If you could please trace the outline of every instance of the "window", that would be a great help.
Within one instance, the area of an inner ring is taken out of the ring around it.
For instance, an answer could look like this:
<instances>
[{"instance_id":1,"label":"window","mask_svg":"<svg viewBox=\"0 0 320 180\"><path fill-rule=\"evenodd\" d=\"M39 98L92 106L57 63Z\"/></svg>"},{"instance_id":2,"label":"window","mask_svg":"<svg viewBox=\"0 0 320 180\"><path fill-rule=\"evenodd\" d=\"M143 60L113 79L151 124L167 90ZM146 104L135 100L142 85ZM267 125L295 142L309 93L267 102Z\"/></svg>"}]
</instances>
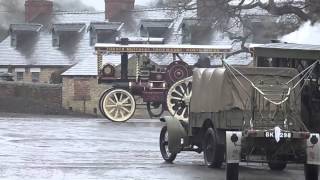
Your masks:
<instances>
[{"instance_id":1,"label":"window","mask_svg":"<svg viewBox=\"0 0 320 180\"><path fill-rule=\"evenodd\" d=\"M16 75L16 80L19 81L23 81L24 77L24 73L22 72L17 72Z\"/></svg>"},{"instance_id":2,"label":"window","mask_svg":"<svg viewBox=\"0 0 320 180\"><path fill-rule=\"evenodd\" d=\"M40 77L40 73L38 72L32 72L32 82L39 82Z\"/></svg>"}]
</instances>

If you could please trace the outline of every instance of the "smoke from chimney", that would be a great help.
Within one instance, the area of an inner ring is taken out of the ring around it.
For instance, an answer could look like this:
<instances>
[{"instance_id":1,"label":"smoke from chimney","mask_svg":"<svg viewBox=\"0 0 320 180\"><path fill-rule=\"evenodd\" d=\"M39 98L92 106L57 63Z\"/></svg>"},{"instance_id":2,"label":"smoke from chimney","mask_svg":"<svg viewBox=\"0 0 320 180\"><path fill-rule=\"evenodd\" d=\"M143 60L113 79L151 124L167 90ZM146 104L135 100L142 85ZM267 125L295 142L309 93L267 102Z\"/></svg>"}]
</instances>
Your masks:
<instances>
[{"instance_id":1,"label":"smoke from chimney","mask_svg":"<svg viewBox=\"0 0 320 180\"><path fill-rule=\"evenodd\" d=\"M54 9L60 11L94 11L95 9L94 7L90 6L89 6L85 4L80 0L54 0Z\"/></svg>"},{"instance_id":2,"label":"smoke from chimney","mask_svg":"<svg viewBox=\"0 0 320 180\"><path fill-rule=\"evenodd\" d=\"M24 20L24 1L18 0L0 0L0 29L6 29L8 28L10 24L15 23L23 22Z\"/></svg>"},{"instance_id":3,"label":"smoke from chimney","mask_svg":"<svg viewBox=\"0 0 320 180\"><path fill-rule=\"evenodd\" d=\"M318 23L312 25L311 22L307 22L303 24L302 24L299 29L289 34L282 37L281 40L285 42L291 43L306 44L320 45L320 24Z\"/></svg>"}]
</instances>

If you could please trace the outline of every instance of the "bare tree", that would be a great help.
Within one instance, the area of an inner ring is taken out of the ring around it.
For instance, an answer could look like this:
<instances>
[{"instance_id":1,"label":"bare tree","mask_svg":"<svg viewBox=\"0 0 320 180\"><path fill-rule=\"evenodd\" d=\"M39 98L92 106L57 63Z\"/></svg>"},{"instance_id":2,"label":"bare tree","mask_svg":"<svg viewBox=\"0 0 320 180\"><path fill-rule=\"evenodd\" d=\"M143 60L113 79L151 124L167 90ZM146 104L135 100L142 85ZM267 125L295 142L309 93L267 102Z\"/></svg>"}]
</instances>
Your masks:
<instances>
[{"instance_id":1,"label":"bare tree","mask_svg":"<svg viewBox=\"0 0 320 180\"><path fill-rule=\"evenodd\" d=\"M250 36L256 31L251 25L252 25L250 18L244 15L246 11L258 9L262 10L268 13L268 15L276 17L281 21L278 25L279 32L271 32L274 33L287 33L296 29L302 23L308 21L315 23L320 20L320 0L264 0L266 1L258 0L192 0L194 1L186 0L174 0L170 3L175 2L175 6L181 9L190 10L198 9L197 15L200 20L203 19L210 22L213 26L218 27L224 32L226 32L234 43L240 43L240 50L231 55L244 52L249 52L249 49L245 45ZM249 30L240 35L232 33L229 29L243 27Z\"/></svg>"}]
</instances>

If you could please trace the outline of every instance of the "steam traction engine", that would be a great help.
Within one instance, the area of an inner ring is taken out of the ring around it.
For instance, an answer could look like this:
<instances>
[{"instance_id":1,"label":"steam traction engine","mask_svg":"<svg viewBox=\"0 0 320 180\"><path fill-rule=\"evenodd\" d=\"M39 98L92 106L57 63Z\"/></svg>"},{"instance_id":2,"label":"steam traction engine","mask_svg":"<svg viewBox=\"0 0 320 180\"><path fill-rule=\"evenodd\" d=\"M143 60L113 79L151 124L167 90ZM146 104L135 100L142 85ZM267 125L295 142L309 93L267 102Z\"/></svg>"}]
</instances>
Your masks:
<instances>
[{"instance_id":1,"label":"steam traction engine","mask_svg":"<svg viewBox=\"0 0 320 180\"><path fill-rule=\"evenodd\" d=\"M192 67L185 63L179 54L204 54L221 58L224 58L226 53L230 52L231 46L210 46L188 45L158 45L142 44L130 45L108 44L97 44L95 48L97 54L99 83L109 84L113 87L106 90L101 96L99 102L99 107L102 114L108 119L118 122L126 121L132 117L136 109L136 99L141 98L146 103L148 112L151 117L160 117L164 110L168 110L169 112L181 117L187 117L188 107L185 102L191 95L191 81L186 81L186 78L192 75ZM173 60L168 66L161 68L157 68L151 64L150 58L150 54L157 54L161 56L164 54L168 55L172 54ZM108 63L103 63L103 56L106 54L121 54L121 68L120 77L116 76L118 70L114 66ZM127 74L133 70L127 65L131 64L132 69L132 62L129 62L129 55L134 55L134 62L134 76Z\"/></svg>"}]
</instances>

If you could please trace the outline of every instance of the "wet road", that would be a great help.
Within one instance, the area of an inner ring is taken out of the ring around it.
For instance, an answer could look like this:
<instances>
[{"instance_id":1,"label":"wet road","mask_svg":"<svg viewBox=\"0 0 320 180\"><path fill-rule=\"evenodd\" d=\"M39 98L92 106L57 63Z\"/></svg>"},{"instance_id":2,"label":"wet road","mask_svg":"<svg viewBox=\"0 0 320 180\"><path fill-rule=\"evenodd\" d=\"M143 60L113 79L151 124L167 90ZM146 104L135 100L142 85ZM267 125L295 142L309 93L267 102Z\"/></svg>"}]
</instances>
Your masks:
<instances>
[{"instance_id":1,"label":"wet road","mask_svg":"<svg viewBox=\"0 0 320 180\"><path fill-rule=\"evenodd\" d=\"M161 124L155 120L131 120L123 124L111 123L101 119L68 118L64 117L0 117L0 179L8 179L12 180L19 179L30 179L34 180L38 179L79 180L92 180L101 179L130 180L128 179L147 180L153 179L158 180L168 179L179 180L196 180L200 179L225 180L225 169L209 169L203 165L202 154L198 154L193 152L186 152L179 154L174 164L168 164L164 163L159 152L158 141ZM291 166L282 172L273 172L269 170L266 165L256 164L248 166L246 165L240 168L240 179L245 180L297 180L304 179L302 166Z\"/></svg>"}]
</instances>

